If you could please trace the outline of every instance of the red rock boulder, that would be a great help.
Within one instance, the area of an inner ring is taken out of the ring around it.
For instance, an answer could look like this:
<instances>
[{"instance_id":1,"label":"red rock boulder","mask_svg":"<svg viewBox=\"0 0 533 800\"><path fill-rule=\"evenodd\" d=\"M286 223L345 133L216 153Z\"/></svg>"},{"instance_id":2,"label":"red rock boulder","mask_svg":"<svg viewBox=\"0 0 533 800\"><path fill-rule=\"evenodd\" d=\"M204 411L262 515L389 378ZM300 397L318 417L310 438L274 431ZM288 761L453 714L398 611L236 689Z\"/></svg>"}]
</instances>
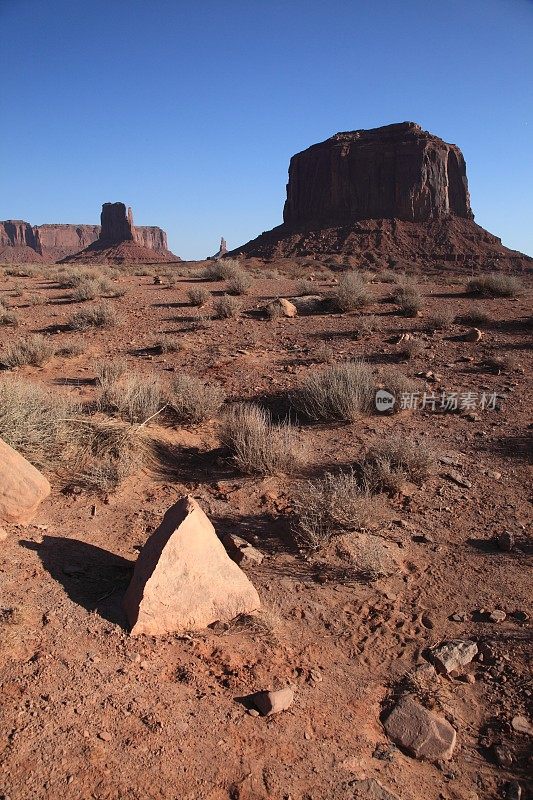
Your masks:
<instances>
[{"instance_id":1,"label":"red rock boulder","mask_svg":"<svg viewBox=\"0 0 533 800\"><path fill-rule=\"evenodd\" d=\"M2 440L0 438L0 524L24 524L30 521L35 514L39 505L50 493L50 485L47 479L19 453Z\"/></svg>"}]
</instances>

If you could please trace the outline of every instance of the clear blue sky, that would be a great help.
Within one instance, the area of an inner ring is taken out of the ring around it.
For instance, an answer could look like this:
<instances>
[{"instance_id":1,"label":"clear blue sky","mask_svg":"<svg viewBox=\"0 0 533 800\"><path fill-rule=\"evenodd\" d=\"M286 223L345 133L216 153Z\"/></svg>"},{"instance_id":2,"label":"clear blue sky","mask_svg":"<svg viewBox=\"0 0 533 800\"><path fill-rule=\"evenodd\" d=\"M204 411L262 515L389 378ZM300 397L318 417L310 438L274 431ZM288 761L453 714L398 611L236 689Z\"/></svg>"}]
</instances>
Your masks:
<instances>
[{"instance_id":1,"label":"clear blue sky","mask_svg":"<svg viewBox=\"0 0 533 800\"><path fill-rule=\"evenodd\" d=\"M1 53L0 218L21 218L36 224L48 222L97 223L102 202L120 200L132 206L137 224L157 224L167 230L171 249L183 258L201 258L216 250L221 234L235 247L280 222L290 155L337 132L411 120L461 148L467 161L472 203L477 222L501 237L505 244L533 254L533 2L527 0L175 0L0 0Z\"/></svg>"}]
</instances>

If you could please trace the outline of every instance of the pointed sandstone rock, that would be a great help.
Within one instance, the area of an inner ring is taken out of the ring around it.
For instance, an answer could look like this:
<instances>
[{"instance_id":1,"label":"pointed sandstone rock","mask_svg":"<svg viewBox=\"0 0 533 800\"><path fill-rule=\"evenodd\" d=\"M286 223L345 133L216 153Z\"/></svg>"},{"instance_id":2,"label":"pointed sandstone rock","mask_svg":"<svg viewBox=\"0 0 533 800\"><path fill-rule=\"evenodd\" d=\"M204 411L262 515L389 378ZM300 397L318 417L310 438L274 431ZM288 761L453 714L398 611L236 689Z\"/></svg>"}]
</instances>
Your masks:
<instances>
[{"instance_id":1,"label":"pointed sandstone rock","mask_svg":"<svg viewBox=\"0 0 533 800\"><path fill-rule=\"evenodd\" d=\"M39 505L50 493L50 485L47 479L29 462L19 453L2 440L0 438L0 524L8 523L13 524L19 523L24 524L30 521L36 512Z\"/></svg>"},{"instance_id":2,"label":"pointed sandstone rock","mask_svg":"<svg viewBox=\"0 0 533 800\"><path fill-rule=\"evenodd\" d=\"M132 580L125 595L124 604L132 635L157 635L202 629L217 621L229 621L240 614L259 610L260 602L256 589L237 565L229 558L210 521L194 498L188 496L181 499L167 511L160 526L147 541L136 563Z\"/></svg>"}]
</instances>

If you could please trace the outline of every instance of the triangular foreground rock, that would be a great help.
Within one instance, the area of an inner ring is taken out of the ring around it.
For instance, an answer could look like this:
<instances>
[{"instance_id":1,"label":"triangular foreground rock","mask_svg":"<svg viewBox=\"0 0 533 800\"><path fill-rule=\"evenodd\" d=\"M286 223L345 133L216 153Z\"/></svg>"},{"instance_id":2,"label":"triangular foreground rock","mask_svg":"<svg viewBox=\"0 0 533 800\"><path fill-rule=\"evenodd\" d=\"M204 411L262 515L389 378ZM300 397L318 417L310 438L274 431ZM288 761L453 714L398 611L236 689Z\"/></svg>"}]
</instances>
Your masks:
<instances>
[{"instance_id":1,"label":"triangular foreground rock","mask_svg":"<svg viewBox=\"0 0 533 800\"><path fill-rule=\"evenodd\" d=\"M0 438L0 523L25 524L33 518L39 505L50 493L51 488L47 479L29 462L21 455Z\"/></svg>"},{"instance_id":2,"label":"triangular foreground rock","mask_svg":"<svg viewBox=\"0 0 533 800\"><path fill-rule=\"evenodd\" d=\"M124 606L131 628L132 635L156 635L202 629L216 621L228 621L239 615L257 610L260 606L259 594L241 569L229 558L211 523L196 501L188 496L181 499L167 511L160 526L147 541L136 563L132 580L125 595Z\"/></svg>"}]
</instances>

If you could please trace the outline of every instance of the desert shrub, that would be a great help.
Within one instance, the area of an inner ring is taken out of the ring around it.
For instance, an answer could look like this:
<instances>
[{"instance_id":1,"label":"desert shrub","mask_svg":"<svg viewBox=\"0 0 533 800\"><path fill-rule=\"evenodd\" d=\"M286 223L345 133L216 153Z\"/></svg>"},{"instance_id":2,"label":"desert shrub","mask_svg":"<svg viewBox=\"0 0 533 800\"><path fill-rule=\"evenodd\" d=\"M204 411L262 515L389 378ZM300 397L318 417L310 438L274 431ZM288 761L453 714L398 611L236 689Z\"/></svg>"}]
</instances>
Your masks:
<instances>
[{"instance_id":1,"label":"desert shrub","mask_svg":"<svg viewBox=\"0 0 533 800\"><path fill-rule=\"evenodd\" d=\"M518 278L514 276L497 273L493 273L486 275L478 276L469 280L466 285L466 292L471 295L477 296L494 297L515 297L522 293L522 286Z\"/></svg>"},{"instance_id":2,"label":"desert shrub","mask_svg":"<svg viewBox=\"0 0 533 800\"><path fill-rule=\"evenodd\" d=\"M489 355L484 358L482 364L486 369L497 374L503 373L515 370L517 366L516 358L511 354L507 353L503 353L499 355Z\"/></svg>"},{"instance_id":3,"label":"desert shrub","mask_svg":"<svg viewBox=\"0 0 533 800\"><path fill-rule=\"evenodd\" d=\"M380 319L373 314L365 314L357 317L357 322L354 331L354 338L360 338L376 331L380 330L381 326Z\"/></svg>"},{"instance_id":4,"label":"desert shrub","mask_svg":"<svg viewBox=\"0 0 533 800\"><path fill-rule=\"evenodd\" d=\"M307 279L302 279L304 280L299 280L296 286L296 295L300 296L304 296L311 295L315 294L317 289L316 285L311 281Z\"/></svg>"},{"instance_id":5,"label":"desert shrub","mask_svg":"<svg viewBox=\"0 0 533 800\"><path fill-rule=\"evenodd\" d=\"M93 491L108 492L116 490L122 481L143 464L147 453L145 441L140 435L138 430L130 425L112 421L88 420L72 420L71 427L69 462L69 474L65 476L65 481Z\"/></svg>"},{"instance_id":6,"label":"desert shrub","mask_svg":"<svg viewBox=\"0 0 533 800\"><path fill-rule=\"evenodd\" d=\"M99 383L104 386L109 384L116 383L128 370L128 365L126 359L119 357L115 357L110 359L101 359L95 362L94 368Z\"/></svg>"},{"instance_id":7,"label":"desert shrub","mask_svg":"<svg viewBox=\"0 0 533 800\"><path fill-rule=\"evenodd\" d=\"M213 305L215 318L220 319L224 319L235 318L239 316L241 311L241 304L238 298L230 295L226 294L215 299L214 306Z\"/></svg>"},{"instance_id":8,"label":"desert shrub","mask_svg":"<svg viewBox=\"0 0 533 800\"><path fill-rule=\"evenodd\" d=\"M204 306L211 298L211 294L205 287L199 286L190 288L187 293L191 305L198 307Z\"/></svg>"},{"instance_id":9,"label":"desert shrub","mask_svg":"<svg viewBox=\"0 0 533 800\"><path fill-rule=\"evenodd\" d=\"M13 277L35 277L38 273L38 268L28 265L24 266L14 266L5 268L6 275Z\"/></svg>"},{"instance_id":10,"label":"desert shrub","mask_svg":"<svg viewBox=\"0 0 533 800\"><path fill-rule=\"evenodd\" d=\"M82 355L85 351L85 347L82 341L74 340L66 345L60 348L56 351L56 355L69 358L70 357L74 357Z\"/></svg>"},{"instance_id":11,"label":"desert shrub","mask_svg":"<svg viewBox=\"0 0 533 800\"><path fill-rule=\"evenodd\" d=\"M178 352L185 348L185 343L176 339L177 338L167 335L162 335L153 341L151 348L156 354L163 355Z\"/></svg>"},{"instance_id":12,"label":"desert shrub","mask_svg":"<svg viewBox=\"0 0 533 800\"><path fill-rule=\"evenodd\" d=\"M103 277L99 278L88 278L80 281L71 293L71 299L75 302L81 302L95 299L104 295L109 295L113 293L114 288L110 281Z\"/></svg>"},{"instance_id":13,"label":"desert shrub","mask_svg":"<svg viewBox=\"0 0 533 800\"><path fill-rule=\"evenodd\" d=\"M252 283L252 280L250 276L246 271L240 269L235 271L234 275L228 280L227 289L228 293L232 295L242 295L246 294Z\"/></svg>"},{"instance_id":14,"label":"desert shrub","mask_svg":"<svg viewBox=\"0 0 533 800\"><path fill-rule=\"evenodd\" d=\"M68 439L67 419L75 414L78 410L74 403L66 396L29 381L18 378L10 377L0 380L0 438L25 456L32 463L39 467L55 465Z\"/></svg>"},{"instance_id":15,"label":"desert shrub","mask_svg":"<svg viewBox=\"0 0 533 800\"><path fill-rule=\"evenodd\" d=\"M230 408L223 419L221 429L221 441L230 451L236 464L241 471L248 474L265 474L290 473L303 463L304 453L298 442L293 428L290 423L274 424L268 412L253 403L237 403Z\"/></svg>"},{"instance_id":16,"label":"desert shrub","mask_svg":"<svg viewBox=\"0 0 533 800\"><path fill-rule=\"evenodd\" d=\"M406 317L414 317L418 315L423 306L423 298L417 290L409 290L398 294L396 302L399 307L399 311Z\"/></svg>"},{"instance_id":17,"label":"desert shrub","mask_svg":"<svg viewBox=\"0 0 533 800\"><path fill-rule=\"evenodd\" d=\"M224 392L221 386L216 383L210 384L196 377L184 373L177 376L173 382L167 398L169 408L176 422L198 423L211 418L218 412L225 398Z\"/></svg>"},{"instance_id":18,"label":"desert shrub","mask_svg":"<svg viewBox=\"0 0 533 800\"><path fill-rule=\"evenodd\" d=\"M0 306L0 326L11 326L16 327L19 323L18 317L16 313L11 309Z\"/></svg>"},{"instance_id":19,"label":"desert shrub","mask_svg":"<svg viewBox=\"0 0 533 800\"><path fill-rule=\"evenodd\" d=\"M391 413L401 411L401 401L402 395L410 394L416 391L416 383L402 372L396 367L392 366L390 367L384 367L380 370L379 377L379 383L380 387L390 393L396 398L396 402L392 408Z\"/></svg>"},{"instance_id":20,"label":"desert shrub","mask_svg":"<svg viewBox=\"0 0 533 800\"><path fill-rule=\"evenodd\" d=\"M364 278L360 273L354 272L349 272L342 275L336 288L333 293L333 298L335 306L338 311L345 312L352 311L362 307L370 303L372 298L368 287L365 283Z\"/></svg>"},{"instance_id":21,"label":"desert shrub","mask_svg":"<svg viewBox=\"0 0 533 800\"><path fill-rule=\"evenodd\" d=\"M479 310L475 310L464 315L458 316L455 321L458 323L478 327L489 324L491 320L490 316L486 312Z\"/></svg>"},{"instance_id":22,"label":"desert shrub","mask_svg":"<svg viewBox=\"0 0 533 800\"><path fill-rule=\"evenodd\" d=\"M54 355L55 349L52 343L46 338L39 334L33 334L19 339L7 345L0 354L0 361L6 368L12 368L27 365L36 366L40 366Z\"/></svg>"},{"instance_id":23,"label":"desert shrub","mask_svg":"<svg viewBox=\"0 0 533 800\"><path fill-rule=\"evenodd\" d=\"M48 298L45 295L37 293L31 293L26 296L25 301L28 306L36 306L45 304L48 302Z\"/></svg>"},{"instance_id":24,"label":"desert shrub","mask_svg":"<svg viewBox=\"0 0 533 800\"><path fill-rule=\"evenodd\" d=\"M374 397L374 375L370 366L360 359L359 361L333 364L320 370L312 370L292 399L293 405L311 421L343 420L352 422L360 413L369 409L372 405Z\"/></svg>"},{"instance_id":25,"label":"desert shrub","mask_svg":"<svg viewBox=\"0 0 533 800\"><path fill-rule=\"evenodd\" d=\"M424 350L424 344L418 339L410 339L400 342L397 347L396 353L399 358L403 360L410 360L420 355Z\"/></svg>"},{"instance_id":26,"label":"desert shrub","mask_svg":"<svg viewBox=\"0 0 533 800\"><path fill-rule=\"evenodd\" d=\"M427 442L421 443L405 435L392 433L370 448L361 465L361 472L364 483L373 491L381 491L398 492L406 480L419 485L428 477L435 462L435 456L431 444Z\"/></svg>"},{"instance_id":27,"label":"desert shrub","mask_svg":"<svg viewBox=\"0 0 533 800\"><path fill-rule=\"evenodd\" d=\"M319 363L332 364L335 360L335 353L333 349L328 345L324 342L320 342L312 351L312 356L315 361Z\"/></svg>"},{"instance_id":28,"label":"desert shrub","mask_svg":"<svg viewBox=\"0 0 533 800\"><path fill-rule=\"evenodd\" d=\"M433 314L427 318L426 326L430 331L447 329L454 323L455 316L452 312L445 309Z\"/></svg>"},{"instance_id":29,"label":"desert shrub","mask_svg":"<svg viewBox=\"0 0 533 800\"><path fill-rule=\"evenodd\" d=\"M380 513L380 502L373 497L368 489L359 485L354 473L350 471L335 474L328 472L321 478L300 483L293 498L293 507L295 515L293 534L298 544L305 549L316 550L326 544L333 535L345 531L356 531L366 528Z\"/></svg>"},{"instance_id":30,"label":"desert shrub","mask_svg":"<svg viewBox=\"0 0 533 800\"><path fill-rule=\"evenodd\" d=\"M242 271L238 261L234 259L220 259L211 262L202 272L202 276L204 279L214 281L229 280Z\"/></svg>"},{"instance_id":31,"label":"desert shrub","mask_svg":"<svg viewBox=\"0 0 533 800\"><path fill-rule=\"evenodd\" d=\"M117 324L117 316L112 306L106 303L102 302L91 307L79 311L73 315L69 323L69 327L73 330L82 331L87 330L92 327L100 327L107 328L112 327Z\"/></svg>"},{"instance_id":32,"label":"desert shrub","mask_svg":"<svg viewBox=\"0 0 533 800\"><path fill-rule=\"evenodd\" d=\"M378 274L378 278L381 282L386 283L395 283L398 279L398 274L391 270L385 270Z\"/></svg>"},{"instance_id":33,"label":"desert shrub","mask_svg":"<svg viewBox=\"0 0 533 800\"><path fill-rule=\"evenodd\" d=\"M98 409L106 413L115 414L122 419L132 423L143 423L163 408L165 402L160 380L157 375L145 375L134 373L120 375L116 380L109 380L103 383L97 399Z\"/></svg>"}]
</instances>

